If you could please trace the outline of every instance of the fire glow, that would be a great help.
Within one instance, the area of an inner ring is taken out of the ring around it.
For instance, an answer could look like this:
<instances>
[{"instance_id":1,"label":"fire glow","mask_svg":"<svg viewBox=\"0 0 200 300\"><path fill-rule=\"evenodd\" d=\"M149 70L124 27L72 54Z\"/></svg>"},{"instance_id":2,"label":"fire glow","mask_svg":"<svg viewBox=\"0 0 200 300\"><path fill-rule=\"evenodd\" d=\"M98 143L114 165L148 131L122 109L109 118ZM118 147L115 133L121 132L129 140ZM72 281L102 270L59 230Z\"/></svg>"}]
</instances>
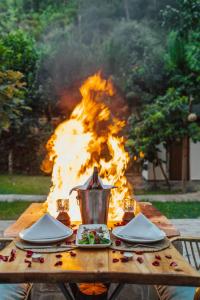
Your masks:
<instances>
[{"instance_id":1,"label":"fire glow","mask_svg":"<svg viewBox=\"0 0 200 300\"><path fill-rule=\"evenodd\" d=\"M113 220L118 220L122 218L123 212L123 203L124 199L132 194L126 178L125 173L129 160L129 155L124 146L125 140L119 134L125 124L125 122L113 117L111 112L102 100L108 98L112 101L114 101L115 90L110 80L102 79L99 72L86 80L81 87L80 91L82 98L81 102L75 107L69 119L64 121L56 128L54 133L48 141L46 147L47 151L47 155L42 165L42 170L48 169L49 163L53 165L52 172L52 185L47 199L48 211L54 216L56 216L56 200L61 199L69 199L69 214L72 221L81 220L79 207L77 201L75 192L69 197L69 192L73 187L84 183L93 172L93 167L97 166L104 183L117 186L117 188L112 190L111 194L109 216Z\"/></svg>"}]
</instances>

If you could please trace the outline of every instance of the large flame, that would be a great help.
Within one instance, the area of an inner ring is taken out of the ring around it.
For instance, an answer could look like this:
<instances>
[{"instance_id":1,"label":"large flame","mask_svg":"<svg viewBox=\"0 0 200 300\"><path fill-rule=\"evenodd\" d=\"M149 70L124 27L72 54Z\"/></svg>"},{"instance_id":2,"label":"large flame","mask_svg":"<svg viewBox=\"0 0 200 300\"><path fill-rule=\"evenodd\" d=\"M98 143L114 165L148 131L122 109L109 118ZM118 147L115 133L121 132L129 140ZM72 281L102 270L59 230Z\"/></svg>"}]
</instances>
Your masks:
<instances>
[{"instance_id":1,"label":"large flame","mask_svg":"<svg viewBox=\"0 0 200 300\"><path fill-rule=\"evenodd\" d=\"M59 125L47 143L46 147L48 152L47 156L42 165L43 170L48 169L49 163L53 163L52 180L52 185L47 200L49 213L56 216L56 199L70 199L69 212L72 221L80 220L80 211L77 202L75 192L69 197L69 192L73 187L84 183L92 173L94 166L97 166L105 184L112 184L118 187L111 192L110 217L114 220L119 220L123 214L123 200L130 195L131 192L126 178L125 173L129 160L129 156L124 147L124 138L118 135L125 123L113 117L109 109L102 100L106 98L113 101L115 92L111 81L102 79L99 73L87 79L81 87L80 92L82 96L81 102L76 106L69 119Z\"/></svg>"}]
</instances>

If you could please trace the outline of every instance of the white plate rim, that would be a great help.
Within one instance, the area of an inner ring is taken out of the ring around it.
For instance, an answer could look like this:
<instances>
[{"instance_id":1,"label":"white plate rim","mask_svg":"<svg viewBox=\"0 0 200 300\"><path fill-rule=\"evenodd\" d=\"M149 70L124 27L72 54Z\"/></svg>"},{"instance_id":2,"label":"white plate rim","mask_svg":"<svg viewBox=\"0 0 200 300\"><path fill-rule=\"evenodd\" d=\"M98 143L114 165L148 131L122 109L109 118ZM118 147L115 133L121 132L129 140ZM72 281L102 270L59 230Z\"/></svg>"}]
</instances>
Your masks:
<instances>
[{"instance_id":1,"label":"white plate rim","mask_svg":"<svg viewBox=\"0 0 200 300\"><path fill-rule=\"evenodd\" d=\"M106 224L83 224L79 225L79 227L77 231L76 238L76 245L77 247L86 248L106 248L110 246L111 244L111 242L109 230ZM82 227L92 227L92 225L95 229L95 227L99 227L101 226L105 228L107 230L109 239L110 241L110 243L106 244L93 244L95 245L89 244L79 244L78 242L79 238L79 234L81 231Z\"/></svg>"},{"instance_id":2,"label":"white plate rim","mask_svg":"<svg viewBox=\"0 0 200 300\"><path fill-rule=\"evenodd\" d=\"M144 239L131 239L123 237L121 235L119 236L116 231L118 231L118 230L123 228L125 226L117 226L119 227L115 227L112 231L112 234L116 237L122 240L133 242L142 243L152 243L157 242L163 240L166 236L165 232L163 230L159 230L163 233L163 237L158 238L153 240L151 239L152 240Z\"/></svg>"}]
</instances>

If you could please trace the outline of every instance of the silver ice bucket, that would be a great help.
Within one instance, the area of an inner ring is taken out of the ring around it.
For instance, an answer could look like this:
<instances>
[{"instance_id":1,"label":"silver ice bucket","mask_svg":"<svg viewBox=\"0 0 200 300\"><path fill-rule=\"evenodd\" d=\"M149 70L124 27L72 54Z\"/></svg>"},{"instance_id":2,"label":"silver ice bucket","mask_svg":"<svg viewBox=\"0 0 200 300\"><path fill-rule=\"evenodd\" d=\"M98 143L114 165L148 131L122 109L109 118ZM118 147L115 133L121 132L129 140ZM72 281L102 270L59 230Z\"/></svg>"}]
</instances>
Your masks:
<instances>
[{"instance_id":1,"label":"silver ice bucket","mask_svg":"<svg viewBox=\"0 0 200 300\"><path fill-rule=\"evenodd\" d=\"M88 179L84 185L75 187L70 191L70 195L74 190L78 192L77 198L79 202L80 210L83 224L107 224L109 207L110 193L111 189L115 187L111 185L104 185L100 177L99 177L97 168L95 166L92 176Z\"/></svg>"},{"instance_id":2,"label":"silver ice bucket","mask_svg":"<svg viewBox=\"0 0 200 300\"><path fill-rule=\"evenodd\" d=\"M83 224L107 224L108 218L109 205L110 195L110 190L98 190L92 189L94 190L77 190L78 194L77 198L79 202L80 209L82 221Z\"/></svg>"}]
</instances>

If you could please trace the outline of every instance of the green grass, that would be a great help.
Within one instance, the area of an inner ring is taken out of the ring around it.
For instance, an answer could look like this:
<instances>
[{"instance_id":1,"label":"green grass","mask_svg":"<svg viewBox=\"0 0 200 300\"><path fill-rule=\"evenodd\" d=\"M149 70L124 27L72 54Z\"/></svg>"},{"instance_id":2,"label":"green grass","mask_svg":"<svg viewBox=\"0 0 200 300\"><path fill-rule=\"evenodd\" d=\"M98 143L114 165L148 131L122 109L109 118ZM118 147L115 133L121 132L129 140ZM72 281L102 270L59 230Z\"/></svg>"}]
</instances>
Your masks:
<instances>
[{"instance_id":1,"label":"green grass","mask_svg":"<svg viewBox=\"0 0 200 300\"><path fill-rule=\"evenodd\" d=\"M182 219L187 218L200 218L200 202L152 202L153 205L159 210L168 218Z\"/></svg>"},{"instance_id":2,"label":"green grass","mask_svg":"<svg viewBox=\"0 0 200 300\"><path fill-rule=\"evenodd\" d=\"M40 195L44 195L48 194L50 186L50 177L46 176L37 176L19 175L15 175L11 176L7 175L0 175L0 194L27 194Z\"/></svg>"},{"instance_id":3,"label":"green grass","mask_svg":"<svg viewBox=\"0 0 200 300\"><path fill-rule=\"evenodd\" d=\"M183 202L179 203L175 202L153 202L153 205L159 209L164 215L170 219L171 218L178 218L176 219L183 218L200 218L200 202ZM24 210L32 203L29 202L18 201L14 202L0 202L0 220L12 220L17 219Z\"/></svg>"},{"instance_id":4,"label":"green grass","mask_svg":"<svg viewBox=\"0 0 200 300\"><path fill-rule=\"evenodd\" d=\"M15 202L0 202L0 220L14 220L18 218L31 203L29 202L17 201Z\"/></svg>"}]
</instances>

